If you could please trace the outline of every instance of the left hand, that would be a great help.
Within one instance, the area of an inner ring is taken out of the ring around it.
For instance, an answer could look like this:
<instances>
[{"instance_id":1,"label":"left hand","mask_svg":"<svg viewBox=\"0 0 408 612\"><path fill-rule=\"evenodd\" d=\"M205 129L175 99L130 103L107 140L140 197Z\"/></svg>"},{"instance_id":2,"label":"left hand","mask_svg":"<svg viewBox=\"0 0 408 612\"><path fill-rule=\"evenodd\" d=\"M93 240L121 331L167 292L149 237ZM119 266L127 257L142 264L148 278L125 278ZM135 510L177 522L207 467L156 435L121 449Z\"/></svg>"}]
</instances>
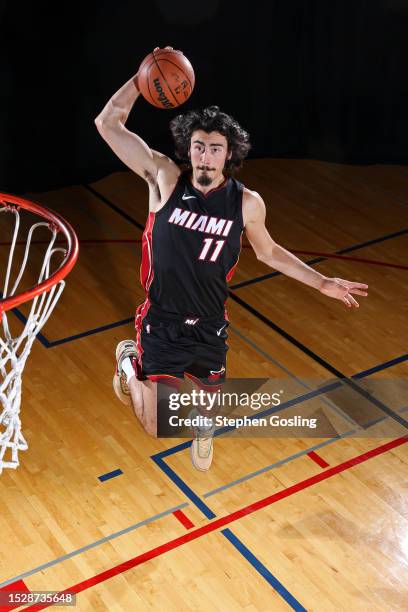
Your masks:
<instances>
[{"instance_id":1,"label":"left hand","mask_svg":"<svg viewBox=\"0 0 408 612\"><path fill-rule=\"evenodd\" d=\"M356 294L364 296L368 296L368 292L363 290L368 288L368 284L353 282L338 278L325 278L320 288L320 292L330 297L343 301L349 308L354 307L359 307L359 304L351 294Z\"/></svg>"}]
</instances>

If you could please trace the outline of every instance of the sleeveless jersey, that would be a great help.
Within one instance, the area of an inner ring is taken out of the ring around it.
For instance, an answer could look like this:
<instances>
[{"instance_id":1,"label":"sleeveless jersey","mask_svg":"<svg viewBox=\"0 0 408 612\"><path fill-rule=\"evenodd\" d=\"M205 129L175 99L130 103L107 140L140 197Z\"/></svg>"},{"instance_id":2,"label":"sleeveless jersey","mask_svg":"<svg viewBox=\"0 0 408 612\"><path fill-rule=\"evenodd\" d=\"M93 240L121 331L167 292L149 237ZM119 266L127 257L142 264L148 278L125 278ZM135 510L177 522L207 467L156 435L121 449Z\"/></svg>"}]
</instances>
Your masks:
<instances>
[{"instance_id":1,"label":"sleeveless jersey","mask_svg":"<svg viewBox=\"0 0 408 612\"><path fill-rule=\"evenodd\" d=\"M168 312L183 315L214 316L223 313L228 295L227 282L231 279L237 265L240 252L243 227L242 208L243 185L231 177L225 179L222 184L205 195L191 184L190 175L182 172L171 196L162 209L149 215L143 235L142 248L141 281L146 292L148 301Z\"/></svg>"}]
</instances>

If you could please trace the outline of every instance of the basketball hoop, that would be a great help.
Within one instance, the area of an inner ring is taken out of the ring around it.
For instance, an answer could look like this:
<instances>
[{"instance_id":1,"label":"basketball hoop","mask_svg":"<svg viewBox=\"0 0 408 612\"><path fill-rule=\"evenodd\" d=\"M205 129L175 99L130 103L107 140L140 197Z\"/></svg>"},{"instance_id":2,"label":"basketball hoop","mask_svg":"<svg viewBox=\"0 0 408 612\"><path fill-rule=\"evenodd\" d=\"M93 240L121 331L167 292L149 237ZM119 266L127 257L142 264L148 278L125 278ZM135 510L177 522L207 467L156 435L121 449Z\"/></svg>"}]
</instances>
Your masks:
<instances>
[{"instance_id":1,"label":"basketball hoop","mask_svg":"<svg viewBox=\"0 0 408 612\"><path fill-rule=\"evenodd\" d=\"M10 246L6 267L5 278L0 299L0 475L3 468L17 468L19 464L18 451L26 450L28 446L22 434L20 415L22 373L34 340L52 313L65 286L64 278L72 269L78 257L78 240L72 227L58 214L41 205L16 196L0 193L0 212L14 216L14 230L11 228L10 243L0 243L0 249ZM19 288L27 266L30 249L34 243L33 236L40 228L47 228L49 235L45 243L41 266L33 285L24 291ZM12 309L32 300L28 315L23 316L23 330L13 337L9 327L8 312ZM41 221L31 225L22 241L18 239L20 227L20 209L40 217ZM63 235L65 248L55 246L58 233ZM62 262L57 265L51 263L56 253L63 253ZM17 261L16 248L22 245L24 250L21 261Z\"/></svg>"}]
</instances>

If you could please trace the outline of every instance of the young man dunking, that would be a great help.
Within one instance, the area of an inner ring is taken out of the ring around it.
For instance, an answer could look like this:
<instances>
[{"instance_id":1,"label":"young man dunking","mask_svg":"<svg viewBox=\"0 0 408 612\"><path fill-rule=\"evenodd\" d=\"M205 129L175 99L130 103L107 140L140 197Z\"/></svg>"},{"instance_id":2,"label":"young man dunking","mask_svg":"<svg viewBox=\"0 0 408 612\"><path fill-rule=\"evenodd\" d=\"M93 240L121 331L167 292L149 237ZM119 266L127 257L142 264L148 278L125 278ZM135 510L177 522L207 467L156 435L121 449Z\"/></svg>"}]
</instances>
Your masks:
<instances>
[{"instance_id":1,"label":"young man dunking","mask_svg":"<svg viewBox=\"0 0 408 612\"><path fill-rule=\"evenodd\" d=\"M231 279L237 265L244 231L259 260L284 274L316 289L325 295L340 300L349 308L359 307L353 294L366 296L368 285L336 278L328 278L307 265L274 241L265 226L265 204L259 194L246 188L232 176L250 150L249 136L232 117L222 112L215 106L177 116L170 123L178 160L189 168L184 172L172 159L152 149L136 134L129 131L125 125L130 112L139 95L137 74L115 93L95 121L98 131L116 154L127 166L146 181L149 187L149 213L142 241L141 279L147 298L136 310L136 340L126 340L119 343L116 350L116 369L113 383L116 394L125 404L131 404L138 419L150 435L157 436L157 382L177 383L186 376L202 388L221 385L226 376L227 328L229 324L225 306L228 295L227 282ZM193 466L204 471L210 467L213 454L213 423L207 426L195 428L191 451Z\"/></svg>"}]
</instances>

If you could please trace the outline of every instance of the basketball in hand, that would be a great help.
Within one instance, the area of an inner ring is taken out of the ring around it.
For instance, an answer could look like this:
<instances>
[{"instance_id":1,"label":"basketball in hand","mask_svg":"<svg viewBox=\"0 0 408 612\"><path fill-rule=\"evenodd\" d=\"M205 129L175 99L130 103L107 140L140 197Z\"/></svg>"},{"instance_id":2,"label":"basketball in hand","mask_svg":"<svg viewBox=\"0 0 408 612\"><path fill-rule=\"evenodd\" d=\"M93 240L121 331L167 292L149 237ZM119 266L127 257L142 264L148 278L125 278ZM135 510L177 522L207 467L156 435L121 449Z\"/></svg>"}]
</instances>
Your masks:
<instances>
[{"instance_id":1,"label":"basketball in hand","mask_svg":"<svg viewBox=\"0 0 408 612\"><path fill-rule=\"evenodd\" d=\"M170 109L178 107L186 101L190 96L194 88L195 80L194 70L190 62L181 51L174 50L170 48L156 49L144 59L140 66L137 77L137 85L139 90L142 95L148 102L156 107L164 109Z\"/></svg>"}]
</instances>

